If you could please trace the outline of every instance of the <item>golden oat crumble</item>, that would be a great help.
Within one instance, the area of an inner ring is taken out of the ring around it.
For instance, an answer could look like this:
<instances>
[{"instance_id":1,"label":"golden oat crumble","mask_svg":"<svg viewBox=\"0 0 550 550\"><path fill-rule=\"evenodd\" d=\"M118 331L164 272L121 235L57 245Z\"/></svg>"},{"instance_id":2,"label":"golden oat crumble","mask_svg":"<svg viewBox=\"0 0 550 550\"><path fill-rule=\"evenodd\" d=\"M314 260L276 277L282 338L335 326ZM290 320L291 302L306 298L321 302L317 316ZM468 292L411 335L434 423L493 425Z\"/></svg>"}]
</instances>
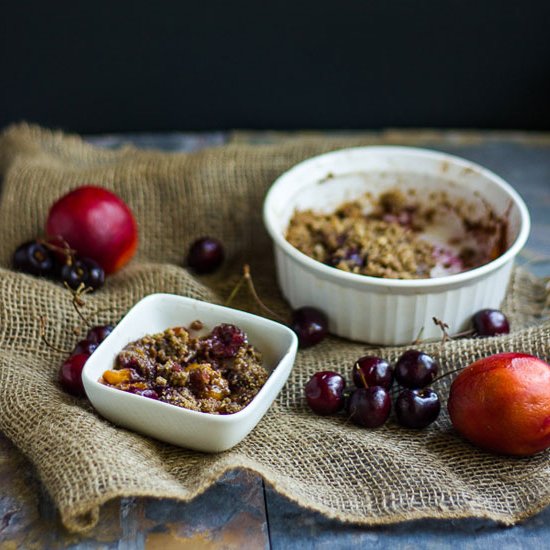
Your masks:
<instances>
[{"instance_id":1,"label":"golden oat crumble","mask_svg":"<svg viewBox=\"0 0 550 550\"><path fill-rule=\"evenodd\" d=\"M246 334L234 325L223 324L218 326L205 336L196 337L185 327L170 328L161 333L146 336L129 344L118 354L113 369L104 372L100 382L124 391L130 392L192 410L216 414L228 414L240 411L250 402L267 381L268 373L263 366L260 352L248 343ZM198 330L203 327L199 320L190 325L190 330Z\"/></svg>"},{"instance_id":2,"label":"golden oat crumble","mask_svg":"<svg viewBox=\"0 0 550 550\"><path fill-rule=\"evenodd\" d=\"M374 211L366 216L364 206L359 200L343 203L332 213L324 214L308 210L295 212L287 230L286 239L302 252L319 261L345 271L377 277L401 279L427 278L435 265L434 246L418 235L426 221L415 217L415 207L407 207L404 195L397 190L391 190L381 195Z\"/></svg>"}]
</instances>

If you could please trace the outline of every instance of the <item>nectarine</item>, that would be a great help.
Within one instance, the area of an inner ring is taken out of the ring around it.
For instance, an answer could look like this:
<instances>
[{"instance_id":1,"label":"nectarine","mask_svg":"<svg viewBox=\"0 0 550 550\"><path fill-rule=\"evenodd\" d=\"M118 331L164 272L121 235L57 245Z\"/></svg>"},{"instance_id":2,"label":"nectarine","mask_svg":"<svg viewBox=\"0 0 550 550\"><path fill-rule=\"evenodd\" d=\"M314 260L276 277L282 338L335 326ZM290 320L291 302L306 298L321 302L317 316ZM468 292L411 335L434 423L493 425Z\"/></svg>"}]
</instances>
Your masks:
<instances>
[{"instance_id":1,"label":"nectarine","mask_svg":"<svg viewBox=\"0 0 550 550\"><path fill-rule=\"evenodd\" d=\"M138 240L137 225L131 210L122 199L110 191L100 187L88 185L75 189L62 197L52 205L47 218L46 229L48 235L52 237L62 237L81 256L90 258L98 262L107 274L117 271L131 259L136 251Z\"/></svg>"},{"instance_id":2,"label":"nectarine","mask_svg":"<svg viewBox=\"0 0 550 550\"><path fill-rule=\"evenodd\" d=\"M452 383L448 401L448 408L451 420L458 432L475 445L492 452L520 456L529 456L550 447L550 365L534 356L520 353L501 353L481 359L465 368Z\"/></svg>"}]
</instances>

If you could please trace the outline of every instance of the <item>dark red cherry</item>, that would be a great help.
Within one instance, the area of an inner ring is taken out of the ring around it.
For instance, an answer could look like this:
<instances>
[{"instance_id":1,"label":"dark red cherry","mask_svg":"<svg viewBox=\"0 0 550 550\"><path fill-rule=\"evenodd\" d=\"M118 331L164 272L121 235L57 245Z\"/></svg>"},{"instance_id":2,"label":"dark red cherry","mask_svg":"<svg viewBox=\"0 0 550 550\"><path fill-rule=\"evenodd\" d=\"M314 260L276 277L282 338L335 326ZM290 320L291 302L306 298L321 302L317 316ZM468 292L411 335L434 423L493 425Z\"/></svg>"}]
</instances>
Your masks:
<instances>
[{"instance_id":1,"label":"dark red cherry","mask_svg":"<svg viewBox=\"0 0 550 550\"><path fill-rule=\"evenodd\" d=\"M438 363L430 356L423 352L416 350L407 350L399 358L395 366L395 378L401 385L412 389L425 387L431 383L436 377L438 369Z\"/></svg>"},{"instance_id":2,"label":"dark red cherry","mask_svg":"<svg viewBox=\"0 0 550 550\"><path fill-rule=\"evenodd\" d=\"M196 273L201 274L211 273L220 267L224 260L225 256L223 246L219 240L208 237L203 237L193 242L188 252L187 263Z\"/></svg>"},{"instance_id":3,"label":"dark red cherry","mask_svg":"<svg viewBox=\"0 0 550 550\"><path fill-rule=\"evenodd\" d=\"M51 252L42 244L35 241L28 241L19 246L13 254L12 263L14 269L26 273L37 276L44 276L51 277L54 273L54 258Z\"/></svg>"},{"instance_id":4,"label":"dark red cherry","mask_svg":"<svg viewBox=\"0 0 550 550\"><path fill-rule=\"evenodd\" d=\"M395 410L397 419L399 424L405 427L421 429L427 426L433 422L438 418L440 411L440 401L436 392L430 388L425 388L421 389L404 389L398 396L395 403Z\"/></svg>"},{"instance_id":5,"label":"dark red cherry","mask_svg":"<svg viewBox=\"0 0 550 550\"><path fill-rule=\"evenodd\" d=\"M330 371L322 371L314 374L305 386L305 393L307 402L310 407L316 414L323 415L327 415L337 412L343 408L345 403L343 392L345 385L345 380L340 374Z\"/></svg>"},{"instance_id":6,"label":"dark red cherry","mask_svg":"<svg viewBox=\"0 0 550 550\"><path fill-rule=\"evenodd\" d=\"M83 259L75 259L66 264L62 267L60 276L62 281L66 283L71 289L76 290L82 284L95 290L103 286L105 278L104 270L95 261L85 258Z\"/></svg>"},{"instance_id":7,"label":"dark red cherry","mask_svg":"<svg viewBox=\"0 0 550 550\"><path fill-rule=\"evenodd\" d=\"M87 332L86 339L92 342L99 344L112 332L114 328L113 325L108 324L106 325L102 325L93 327Z\"/></svg>"},{"instance_id":8,"label":"dark red cherry","mask_svg":"<svg viewBox=\"0 0 550 550\"><path fill-rule=\"evenodd\" d=\"M357 388L376 386L380 386L387 390L391 388L393 381L393 370L389 363L384 359L376 356L371 356L367 355L358 359L353 367L352 374L353 380Z\"/></svg>"},{"instance_id":9,"label":"dark red cherry","mask_svg":"<svg viewBox=\"0 0 550 550\"><path fill-rule=\"evenodd\" d=\"M313 346L322 341L328 333L328 318L323 312L316 308L309 306L304 306L293 311L290 326L293 331L297 334L300 347L305 348Z\"/></svg>"},{"instance_id":10,"label":"dark red cherry","mask_svg":"<svg viewBox=\"0 0 550 550\"><path fill-rule=\"evenodd\" d=\"M90 356L95 350L98 346L99 343L85 339L78 342L73 351L72 355L84 354Z\"/></svg>"},{"instance_id":11,"label":"dark red cherry","mask_svg":"<svg viewBox=\"0 0 550 550\"><path fill-rule=\"evenodd\" d=\"M86 278L84 281L85 285L94 289L95 290L103 286L105 279L105 273L102 267L98 263L93 260L89 259L83 259L88 269L88 273Z\"/></svg>"},{"instance_id":12,"label":"dark red cherry","mask_svg":"<svg viewBox=\"0 0 550 550\"><path fill-rule=\"evenodd\" d=\"M472 319L474 330L477 336L486 337L510 333L510 328L509 323L507 318L501 311L493 309L484 309L477 312Z\"/></svg>"},{"instance_id":13,"label":"dark red cherry","mask_svg":"<svg viewBox=\"0 0 550 550\"><path fill-rule=\"evenodd\" d=\"M376 428L382 426L388 418L391 410L391 399L388 391L383 388L378 386L366 388L359 388L354 391L349 399L348 410L351 421L358 425L369 428Z\"/></svg>"},{"instance_id":14,"label":"dark red cherry","mask_svg":"<svg viewBox=\"0 0 550 550\"><path fill-rule=\"evenodd\" d=\"M85 354L77 354L69 357L61 366L58 375L59 382L64 391L72 395L79 397L85 395L82 379L82 370L89 356Z\"/></svg>"}]
</instances>

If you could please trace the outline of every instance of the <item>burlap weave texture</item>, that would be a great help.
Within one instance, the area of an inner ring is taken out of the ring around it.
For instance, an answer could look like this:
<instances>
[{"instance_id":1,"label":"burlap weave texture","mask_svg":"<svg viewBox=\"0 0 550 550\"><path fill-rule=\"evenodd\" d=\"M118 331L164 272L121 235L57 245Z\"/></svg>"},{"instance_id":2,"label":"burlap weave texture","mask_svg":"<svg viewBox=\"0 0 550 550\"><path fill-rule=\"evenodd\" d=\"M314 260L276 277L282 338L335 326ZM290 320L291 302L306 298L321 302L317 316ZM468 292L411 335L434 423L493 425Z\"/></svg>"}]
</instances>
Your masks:
<instances>
[{"instance_id":1,"label":"burlap weave texture","mask_svg":"<svg viewBox=\"0 0 550 550\"><path fill-rule=\"evenodd\" d=\"M113 189L126 200L136 215L140 231L139 253L130 265L107 281L105 288L88 298L86 311L107 310L91 316L94 322L116 321L140 298L152 292L169 292L221 303L239 277L242 262L249 262L260 293L277 312L289 313L275 285L271 247L261 222L261 204L267 188L281 172L308 156L344 146L361 144L361 139L295 140L285 145L267 146L232 145L183 155L125 148L117 151L97 149L76 138L21 124L6 130L0 139L0 173L3 177L0 220L0 429L30 458L59 509L64 523L70 530L84 530L96 523L101 503L118 496L150 496L189 499L205 489L229 469L243 467L258 472L279 491L304 506L344 521L377 524L424 517L453 518L477 516L512 523L550 504L550 471L548 451L528 459L501 458L477 450L457 437L445 411L435 425L421 432L401 429L392 420L380 430L364 430L345 422L344 416L323 418L312 415L306 407L301 388L314 371L332 369L348 376L353 361L366 351L366 346L332 337L317 347L300 352L290 378L279 398L252 434L233 450L211 456L169 446L118 428L97 416L87 402L64 394L56 384L57 369L64 356L42 345L37 315L48 317L47 336L57 347L68 349L76 343L73 328L79 324L67 293L59 284L12 272L9 267L12 252L18 244L41 233L50 204L69 189L89 182ZM548 298L543 283L517 271L505 305L516 329L510 336L481 340L470 339L423 346L439 359L445 372L483 356L500 351L523 351L549 360L550 322L537 322ZM219 274L198 279L181 267L189 242L205 234L221 238L230 259ZM246 292L241 292L234 306L259 312ZM394 361L402 349L386 348L374 352ZM445 395L448 378L439 385Z\"/></svg>"}]
</instances>

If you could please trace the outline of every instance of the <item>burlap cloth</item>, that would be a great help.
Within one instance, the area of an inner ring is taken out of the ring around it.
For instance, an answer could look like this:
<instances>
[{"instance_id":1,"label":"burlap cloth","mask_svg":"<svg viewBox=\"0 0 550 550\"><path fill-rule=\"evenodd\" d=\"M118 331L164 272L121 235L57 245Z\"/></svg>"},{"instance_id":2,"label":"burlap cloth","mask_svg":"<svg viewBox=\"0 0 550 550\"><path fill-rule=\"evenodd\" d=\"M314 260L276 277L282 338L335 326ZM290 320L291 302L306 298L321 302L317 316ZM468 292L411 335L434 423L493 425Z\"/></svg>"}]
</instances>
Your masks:
<instances>
[{"instance_id":1,"label":"burlap cloth","mask_svg":"<svg viewBox=\"0 0 550 550\"><path fill-rule=\"evenodd\" d=\"M339 147L360 144L362 139L296 140L277 146L232 145L186 154L173 154L127 148L115 151L94 148L79 139L21 124L6 130L0 139L0 173L4 176L0 214L0 429L28 456L59 509L63 522L69 530L82 531L97 523L100 505L119 496L154 496L189 500L206 489L227 470L244 467L259 473L280 492L301 505L339 520L374 525L418 518L486 517L510 524L542 509L550 503L549 451L528 459L499 457L474 449L454 433L446 411L431 428L417 432L400 428L392 420L379 430L359 429L340 416L322 418L309 413L301 389L313 372L331 368L348 376L354 361L368 346L332 338L311 350L300 351L288 383L258 427L236 448L213 456L176 448L118 428L99 417L85 400L74 399L61 391L56 382L57 368L65 356L41 344L37 314L48 318L47 337L60 348L72 348L76 339L72 329L79 324L66 290L57 284L10 271L11 254L18 244L41 233L50 204L71 188L91 182L114 190L128 202L139 222L140 244L136 259L89 299L86 308L94 322L116 321L140 298L152 292L170 292L214 302L223 302L239 277L242 261L250 263L260 293L279 313L289 313L276 288L270 243L261 223L261 204L268 186L283 171L305 157ZM514 350L530 353L549 360L550 323L540 320L547 298L543 282L516 271L505 306L515 329L510 336L424 345L448 371L492 353ZM188 244L202 234L221 238L230 260L220 274L196 279L181 266ZM234 306L258 312L246 291L241 292ZM386 348L377 352L394 361L401 350ZM438 386L446 396L448 378ZM94 315L95 309L110 309Z\"/></svg>"}]
</instances>

